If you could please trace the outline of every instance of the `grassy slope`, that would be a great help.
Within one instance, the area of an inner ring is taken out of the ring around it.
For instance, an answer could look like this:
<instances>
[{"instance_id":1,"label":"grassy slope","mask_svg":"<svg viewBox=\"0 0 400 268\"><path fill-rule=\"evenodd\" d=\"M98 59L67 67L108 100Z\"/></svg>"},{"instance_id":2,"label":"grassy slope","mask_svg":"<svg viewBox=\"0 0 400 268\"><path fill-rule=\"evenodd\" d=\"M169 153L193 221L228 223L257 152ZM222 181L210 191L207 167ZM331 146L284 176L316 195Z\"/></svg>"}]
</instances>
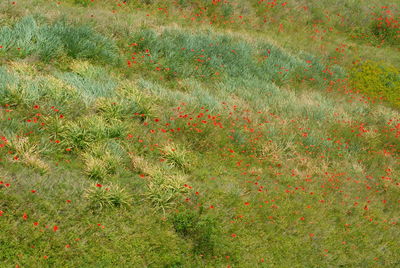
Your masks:
<instances>
[{"instance_id":1,"label":"grassy slope","mask_svg":"<svg viewBox=\"0 0 400 268\"><path fill-rule=\"evenodd\" d=\"M380 39L371 35L370 24L381 12L398 17L399 8L395 1L342 1L333 7L328 0L310 4L305 1L275 1L275 5L265 1L241 1L229 3L206 1L178 1L168 4L163 1L130 1L126 4L118 1L37 1L20 0L0 2L0 160L0 267L271 267L393 267L399 264L400 243L395 238L399 231L399 156L400 118L395 96L387 102L373 94L364 96L357 94L354 85L366 85L351 76L356 61L383 61L397 70L400 66L398 41L392 38L382 44ZM398 77L391 75L390 82L387 87L395 90Z\"/></svg>"}]
</instances>

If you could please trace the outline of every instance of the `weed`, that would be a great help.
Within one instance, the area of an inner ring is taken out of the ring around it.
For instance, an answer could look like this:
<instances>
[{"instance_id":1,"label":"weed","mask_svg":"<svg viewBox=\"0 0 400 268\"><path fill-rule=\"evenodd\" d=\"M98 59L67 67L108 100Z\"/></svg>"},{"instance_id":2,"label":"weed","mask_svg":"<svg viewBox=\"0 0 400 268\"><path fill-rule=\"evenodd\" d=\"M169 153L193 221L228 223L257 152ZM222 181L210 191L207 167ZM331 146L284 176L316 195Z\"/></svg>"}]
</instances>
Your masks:
<instances>
[{"instance_id":1,"label":"weed","mask_svg":"<svg viewBox=\"0 0 400 268\"><path fill-rule=\"evenodd\" d=\"M374 62L370 61L366 61L357 65L352 68L351 77L351 82L354 87L364 93L372 97L377 98L382 98L395 105L398 106L400 105L400 71L393 66L387 65L383 63Z\"/></svg>"}]
</instances>

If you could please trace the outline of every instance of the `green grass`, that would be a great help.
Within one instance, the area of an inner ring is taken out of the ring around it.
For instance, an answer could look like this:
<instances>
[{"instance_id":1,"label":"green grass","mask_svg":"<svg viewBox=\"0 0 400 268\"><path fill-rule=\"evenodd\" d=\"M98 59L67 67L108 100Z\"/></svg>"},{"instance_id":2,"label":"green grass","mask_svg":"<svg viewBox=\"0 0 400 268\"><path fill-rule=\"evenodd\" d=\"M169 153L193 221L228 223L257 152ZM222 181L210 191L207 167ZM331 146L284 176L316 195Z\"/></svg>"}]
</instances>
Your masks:
<instances>
[{"instance_id":1,"label":"green grass","mask_svg":"<svg viewBox=\"0 0 400 268\"><path fill-rule=\"evenodd\" d=\"M13 27L3 26L0 30L0 43L3 45L2 56L7 52L7 58L12 57L26 57L32 55L38 56L40 60L46 62L58 59L64 55L76 59L93 59L104 63L115 64L118 60L118 50L111 40L101 35L96 33L89 26L73 26L68 24L65 19L61 19L50 25L38 25L38 23L32 16L21 18Z\"/></svg>"},{"instance_id":2,"label":"green grass","mask_svg":"<svg viewBox=\"0 0 400 268\"><path fill-rule=\"evenodd\" d=\"M398 55L396 18L400 9L395 2L341 0L334 5L329 1L244 1L234 2L212 1L114 1L37 1L20 0L0 2L0 227L0 267L395 267L399 265L400 244L396 239L399 229L399 147L400 129L397 82L400 59ZM379 16L387 17L390 23L379 25Z\"/></svg>"}]
</instances>

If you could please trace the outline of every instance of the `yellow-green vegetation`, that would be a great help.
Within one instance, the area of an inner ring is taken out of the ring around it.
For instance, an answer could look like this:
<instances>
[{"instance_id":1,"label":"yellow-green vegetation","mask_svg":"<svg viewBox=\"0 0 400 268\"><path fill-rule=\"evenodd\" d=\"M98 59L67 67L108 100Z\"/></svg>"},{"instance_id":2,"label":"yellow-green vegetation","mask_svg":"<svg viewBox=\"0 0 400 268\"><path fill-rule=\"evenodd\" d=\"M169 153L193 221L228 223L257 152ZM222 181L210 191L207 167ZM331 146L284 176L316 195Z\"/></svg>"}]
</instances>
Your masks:
<instances>
[{"instance_id":1,"label":"yellow-green vegetation","mask_svg":"<svg viewBox=\"0 0 400 268\"><path fill-rule=\"evenodd\" d=\"M400 70L398 31L399 4L396 0L283 1L161 0L0 0L0 267L175 267L400 267L399 216L400 206Z\"/></svg>"},{"instance_id":2,"label":"yellow-green vegetation","mask_svg":"<svg viewBox=\"0 0 400 268\"><path fill-rule=\"evenodd\" d=\"M392 103L398 107L400 107L400 69L390 65L386 65L386 64L382 62L380 63L371 61L367 61L357 64L351 71L351 81L355 89L359 90L369 96L377 98L383 98L388 101Z\"/></svg>"}]
</instances>

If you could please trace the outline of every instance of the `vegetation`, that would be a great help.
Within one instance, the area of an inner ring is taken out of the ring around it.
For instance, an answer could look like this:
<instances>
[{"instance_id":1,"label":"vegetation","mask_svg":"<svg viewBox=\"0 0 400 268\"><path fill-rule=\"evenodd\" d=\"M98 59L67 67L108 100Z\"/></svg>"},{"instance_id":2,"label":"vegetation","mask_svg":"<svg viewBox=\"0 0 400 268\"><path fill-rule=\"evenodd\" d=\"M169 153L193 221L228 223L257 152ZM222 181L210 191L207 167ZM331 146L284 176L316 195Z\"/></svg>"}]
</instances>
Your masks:
<instances>
[{"instance_id":1,"label":"vegetation","mask_svg":"<svg viewBox=\"0 0 400 268\"><path fill-rule=\"evenodd\" d=\"M400 171L400 107L399 6L397 0L329 1L289 0L285 1L153 0L140 1L76 0L54 1L9 0L0 2L0 233L0 267L395 267L400 265L399 221Z\"/></svg>"},{"instance_id":2,"label":"vegetation","mask_svg":"<svg viewBox=\"0 0 400 268\"><path fill-rule=\"evenodd\" d=\"M389 66L383 63L379 63L369 61L357 64L352 70L352 82L356 89L358 89L372 97L378 98L379 97L384 98L398 107L400 107L400 98L399 94L400 86L400 70L393 66Z\"/></svg>"}]
</instances>

